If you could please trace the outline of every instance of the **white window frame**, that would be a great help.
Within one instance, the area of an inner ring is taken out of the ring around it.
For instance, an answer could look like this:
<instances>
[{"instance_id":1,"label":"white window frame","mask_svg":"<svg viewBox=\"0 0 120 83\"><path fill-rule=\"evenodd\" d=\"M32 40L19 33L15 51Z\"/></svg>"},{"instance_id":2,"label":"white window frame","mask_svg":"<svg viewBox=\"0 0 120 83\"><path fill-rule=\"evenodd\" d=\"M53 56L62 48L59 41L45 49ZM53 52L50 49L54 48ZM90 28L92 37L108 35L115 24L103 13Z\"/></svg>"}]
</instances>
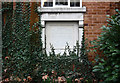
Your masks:
<instances>
[{"instance_id":1,"label":"white window frame","mask_svg":"<svg viewBox=\"0 0 120 83\"><path fill-rule=\"evenodd\" d=\"M70 0L68 0L68 5L64 6L66 5L55 5L55 0L53 0L53 8L60 7L70 7ZM44 1L45 0L41 0L41 7L44 8L51 8L49 7L43 7ZM80 8L82 8L82 0L80 0ZM75 8L75 7L74 6L74 8Z\"/></svg>"}]
</instances>

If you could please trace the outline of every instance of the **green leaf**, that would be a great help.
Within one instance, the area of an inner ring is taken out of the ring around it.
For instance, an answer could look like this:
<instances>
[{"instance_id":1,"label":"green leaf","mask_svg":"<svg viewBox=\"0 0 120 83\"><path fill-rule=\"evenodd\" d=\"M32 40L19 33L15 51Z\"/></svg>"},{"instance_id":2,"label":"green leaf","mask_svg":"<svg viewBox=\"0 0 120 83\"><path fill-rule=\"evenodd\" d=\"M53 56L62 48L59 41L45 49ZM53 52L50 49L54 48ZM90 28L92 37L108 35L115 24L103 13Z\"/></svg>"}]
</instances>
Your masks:
<instances>
[{"instance_id":1,"label":"green leaf","mask_svg":"<svg viewBox=\"0 0 120 83\"><path fill-rule=\"evenodd\" d=\"M99 69L94 69L93 72L97 72L101 70Z\"/></svg>"}]
</instances>

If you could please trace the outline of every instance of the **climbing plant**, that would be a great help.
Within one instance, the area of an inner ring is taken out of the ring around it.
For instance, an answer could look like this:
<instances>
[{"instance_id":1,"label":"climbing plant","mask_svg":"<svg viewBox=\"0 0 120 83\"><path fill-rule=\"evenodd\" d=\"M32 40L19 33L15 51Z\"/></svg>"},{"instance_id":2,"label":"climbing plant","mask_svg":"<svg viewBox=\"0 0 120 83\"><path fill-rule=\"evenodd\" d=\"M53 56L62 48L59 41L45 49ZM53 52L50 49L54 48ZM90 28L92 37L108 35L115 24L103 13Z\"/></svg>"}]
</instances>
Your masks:
<instances>
[{"instance_id":1,"label":"climbing plant","mask_svg":"<svg viewBox=\"0 0 120 83\"><path fill-rule=\"evenodd\" d=\"M29 78L33 78L35 75L36 74L35 71L37 68L39 64L39 59L41 55L42 57L42 47L41 38L40 40L41 36L40 34L39 36L39 32L41 35L40 25L38 21L37 25L38 23L38 30L36 31L30 30L30 3L26 3L18 2L17 1L15 10L13 10L13 13L10 19L9 17L3 26L2 36L3 40L3 78L4 80L7 79L10 81L21 81L28 80L28 76ZM34 41L30 41L33 39L34 40L34 36L36 38L38 38L38 40Z\"/></svg>"}]
</instances>

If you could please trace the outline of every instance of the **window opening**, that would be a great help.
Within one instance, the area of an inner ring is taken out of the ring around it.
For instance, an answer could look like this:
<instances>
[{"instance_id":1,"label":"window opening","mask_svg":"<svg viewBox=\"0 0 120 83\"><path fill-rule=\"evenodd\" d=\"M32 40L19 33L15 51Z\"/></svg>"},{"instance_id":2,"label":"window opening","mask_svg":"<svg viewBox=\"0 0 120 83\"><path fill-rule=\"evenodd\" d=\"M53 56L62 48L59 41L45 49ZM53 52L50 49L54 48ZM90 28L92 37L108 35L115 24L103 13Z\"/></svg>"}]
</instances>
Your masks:
<instances>
[{"instance_id":1,"label":"window opening","mask_svg":"<svg viewBox=\"0 0 120 83\"><path fill-rule=\"evenodd\" d=\"M80 7L80 0L70 0L70 7Z\"/></svg>"},{"instance_id":2,"label":"window opening","mask_svg":"<svg viewBox=\"0 0 120 83\"><path fill-rule=\"evenodd\" d=\"M55 3L55 5L68 5L68 0L56 0Z\"/></svg>"},{"instance_id":3,"label":"window opening","mask_svg":"<svg viewBox=\"0 0 120 83\"><path fill-rule=\"evenodd\" d=\"M53 7L53 0L43 0L43 7Z\"/></svg>"}]
</instances>

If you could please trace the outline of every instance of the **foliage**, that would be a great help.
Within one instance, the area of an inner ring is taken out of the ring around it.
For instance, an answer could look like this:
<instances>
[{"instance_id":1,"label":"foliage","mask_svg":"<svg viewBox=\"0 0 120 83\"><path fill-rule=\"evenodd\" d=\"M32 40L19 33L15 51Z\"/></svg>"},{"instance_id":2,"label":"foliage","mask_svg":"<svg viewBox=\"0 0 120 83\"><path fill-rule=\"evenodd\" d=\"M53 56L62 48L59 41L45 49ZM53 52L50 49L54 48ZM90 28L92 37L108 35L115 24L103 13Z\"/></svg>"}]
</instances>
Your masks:
<instances>
[{"instance_id":1,"label":"foliage","mask_svg":"<svg viewBox=\"0 0 120 83\"><path fill-rule=\"evenodd\" d=\"M100 57L100 54L97 54L96 59L97 64L92 68L94 68L93 72L94 72L98 75L96 75L99 79L103 79L104 81L104 82L108 83L108 82L112 83L116 83L119 82L120 74L120 12L117 8L116 10L117 14L113 15L114 16L109 17L107 21L108 21L108 25L107 26L103 26L102 28L103 32L102 31L100 38L99 36L97 41L93 41L92 43L96 46L92 47L95 49L96 52L98 48L100 52L101 50L101 54L105 56L104 57Z\"/></svg>"},{"instance_id":2,"label":"foliage","mask_svg":"<svg viewBox=\"0 0 120 83\"><path fill-rule=\"evenodd\" d=\"M34 77L34 73L33 73L37 67L39 62L38 63L39 58L42 54L42 46L41 39L41 35L37 35L36 37L36 34L38 34L42 31L39 29L36 31L30 31L30 4L28 3L23 3L19 2L17 3L16 4L16 10L14 10L12 15L10 19L9 17L6 21L5 25L3 25L3 30L2 34L3 42L3 75L3 79L9 78L9 80L18 80L15 78L19 78L19 80L23 81L23 79L27 79L28 76L33 77ZM39 39L40 40L33 41L31 42L30 40L34 39L32 38L35 37Z\"/></svg>"},{"instance_id":3,"label":"foliage","mask_svg":"<svg viewBox=\"0 0 120 83\"><path fill-rule=\"evenodd\" d=\"M13 2L2 2L2 12L8 12L13 10Z\"/></svg>"},{"instance_id":4,"label":"foliage","mask_svg":"<svg viewBox=\"0 0 120 83\"><path fill-rule=\"evenodd\" d=\"M30 4L28 3L24 3L18 2L20 3L16 3L16 10L13 10L13 13L7 18L6 22L3 26L3 33L2 31L3 39L3 80L9 79L7 80L12 81L25 81L28 83L30 82L33 83L36 81L39 83L41 82L43 77L45 78L47 82L54 81L60 77L65 77L69 82L73 80L74 82L76 78L77 79L84 81L89 81L87 80L93 79L92 71L92 67L90 62L88 61L87 56L86 46L84 38L84 34L83 37L82 45L81 48L78 42L77 42L72 51L67 43L67 45L63 54L62 55L58 54L55 53L55 50L53 46L51 44L51 53L50 51L49 56L45 53L43 53L41 37L41 30L42 32L41 23L39 22L34 24L33 28L31 29L30 28ZM34 28L37 27L39 27L35 30Z\"/></svg>"},{"instance_id":5,"label":"foliage","mask_svg":"<svg viewBox=\"0 0 120 83\"><path fill-rule=\"evenodd\" d=\"M87 50L85 48L86 46L84 38L84 34L83 36L82 46L81 48L79 44L77 41L76 46L74 46L73 50L70 49L68 43L67 46L66 45L65 50L63 54L62 55L58 54L55 53L55 50L53 46L51 44L51 52L49 52L49 56L48 56L43 59L42 60L43 66L41 65L43 71L41 71L45 73L43 74L46 75L48 74L49 78L52 79L58 79L56 78L64 76L68 82L69 81L72 82L72 80L79 79L79 81L81 77L82 81L86 81L92 79L93 81L94 77L92 73L92 66L88 59L87 54ZM45 64L47 65L44 65Z\"/></svg>"}]
</instances>

